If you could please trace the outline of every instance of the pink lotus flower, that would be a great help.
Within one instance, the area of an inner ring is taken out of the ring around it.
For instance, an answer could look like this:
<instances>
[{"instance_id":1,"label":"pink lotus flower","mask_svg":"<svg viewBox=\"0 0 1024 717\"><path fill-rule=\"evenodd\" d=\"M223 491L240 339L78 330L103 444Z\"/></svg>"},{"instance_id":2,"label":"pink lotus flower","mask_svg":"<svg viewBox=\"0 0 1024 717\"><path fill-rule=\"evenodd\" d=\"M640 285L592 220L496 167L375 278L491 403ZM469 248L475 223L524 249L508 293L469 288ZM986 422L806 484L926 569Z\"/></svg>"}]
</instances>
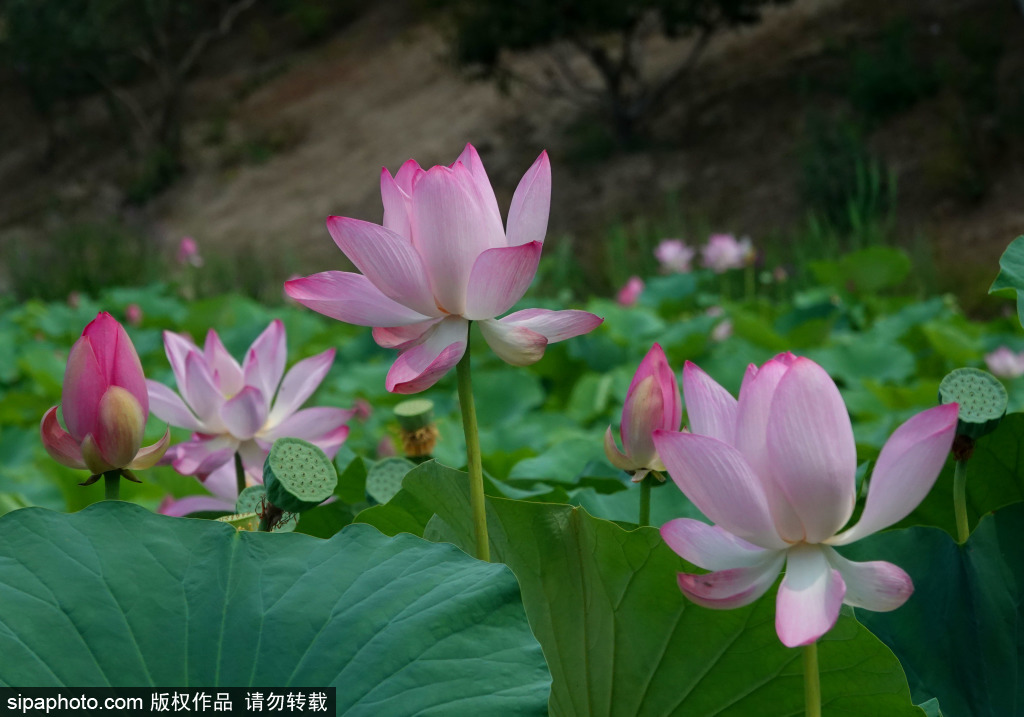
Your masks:
<instances>
[{"instance_id":1,"label":"pink lotus flower","mask_svg":"<svg viewBox=\"0 0 1024 717\"><path fill-rule=\"evenodd\" d=\"M540 360L547 344L586 333L603 321L588 312L527 309L496 320L524 295L536 272L548 220L551 178L547 153L542 153L516 188L508 215L507 228L503 228L495 196L476 150L469 144L454 164L425 170L409 159L394 176L382 169L383 226L345 217L329 217L327 227L336 244L362 273L330 271L285 283L286 293L301 304L335 319L371 327L377 344L400 352L385 381L388 392L415 393L430 387L461 359L467 346L469 321L478 322L485 340L502 359L513 365L527 365Z\"/></svg>"},{"instance_id":2,"label":"pink lotus flower","mask_svg":"<svg viewBox=\"0 0 1024 717\"><path fill-rule=\"evenodd\" d=\"M737 239L733 236L725 234L715 234L710 237L708 242L702 249L702 257L704 266L711 269L716 273L722 273L727 270L732 269L742 268L750 264L756 258L750 238Z\"/></svg>"},{"instance_id":3,"label":"pink lotus flower","mask_svg":"<svg viewBox=\"0 0 1024 717\"><path fill-rule=\"evenodd\" d=\"M836 385L821 367L805 358L783 353L760 368L749 366L737 400L692 363L687 363L682 377L691 433L655 432L654 443L676 484L715 525L679 518L663 525L661 535L673 550L710 574L678 574L679 587L694 603L711 608L735 608L754 602L768 590L785 565L786 571L776 600L776 630L782 642L791 647L813 643L835 625L842 602L874 611L891 611L904 603L914 590L909 576L897 566L881 561L858 563L843 558L833 547L850 543L889 526L909 514L929 492L949 452L957 424L958 404L946 404L918 413L895 430L876 461L864 510L857 525L842 531L854 511L856 451L849 417Z\"/></svg>"},{"instance_id":4,"label":"pink lotus flower","mask_svg":"<svg viewBox=\"0 0 1024 717\"><path fill-rule=\"evenodd\" d=\"M126 321L133 326L137 326L141 325L144 315L140 305L133 303L126 306L125 313Z\"/></svg>"},{"instance_id":5,"label":"pink lotus flower","mask_svg":"<svg viewBox=\"0 0 1024 717\"><path fill-rule=\"evenodd\" d=\"M659 344L655 343L638 367L628 390L624 404L620 429L620 437L624 451L617 449L611 426L606 430L604 447L606 455L613 465L632 474L634 482L640 482L651 471L664 471L665 467L658 455L653 440L653 432L657 430L678 431L681 422L682 408L676 379Z\"/></svg>"},{"instance_id":6,"label":"pink lotus flower","mask_svg":"<svg viewBox=\"0 0 1024 717\"><path fill-rule=\"evenodd\" d=\"M63 465L77 469L88 469L94 476L117 469L141 469L151 467L162 457L169 443L169 431L154 445L142 448L143 435L149 412L149 403L142 367L134 347L123 327L109 313L103 312L88 324L70 351L64 377L61 408L67 431L62 428L57 418L57 405L48 410L41 421L41 436L43 444L50 456Z\"/></svg>"},{"instance_id":7,"label":"pink lotus flower","mask_svg":"<svg viewBox=\"0 0 1024 717\"><path fill-rule=\"evenodd\" d=\"M996 376L1005 379L1012 379L1024 375L1024 352L1015 353L1006 346L1001 346L992 353L986 354L984 358L989 371Z\"/></svg>"},{"instance_id":8,"label":"pink lotus flower","mask_svg":"<svg viewBox=\"0 0 1024 717\"><path fill-rule=\"evenodd\" d=\"M663 239L653 253L666 273L689 273L691 269L691 262L695 255L695 250L685 244L681 239Z\"/></svg>"},{"instance_id":9,"label":"pink lotus flower","mask_svg":"<svg viewBox=\"0 0 1024 717\"><path fill-rule=\"evenodd\" d=\"M203 264L203 260L198 251L198 245L194 238L187 236L182 238L179 244L177 255L177 261L180 266L190 265L194 267L201 267Z\"/></svg>"},{"instance_id":10,"label":"pink lotus flower","mask_svg":"<svg viewBox=\"0 0 1024 717\"><path fill-rule=\"evenodd\" d=\"M637 276L631 276L625 285L617 292L616 299L617 303L624 307L630 307L636 304L644 289L645 285L642 279Z\"/></svg>"},{"instance_id":11,"label":"pink lotus flower","mask_svg":"<svg viewBox=\"0 0 1024 717\"><path fill-rule=\"evenodd\" d=\"M298 409L317 388L333 364L334 348L299 362L285 375L286 351L285 330L282 322L275 319L250 347L241 365L229 354L215 331L209 330L202 350L188 338L171 332L164 332L165 347L181 396L157 381L147 381L152 412L170 424L194 431L191 441L171 446L166 457L180 474L197 476L214 496L191 496L163 507L164 514L181 515L202 510L232 510L238 491L233 457L237 452L241 457L248 484L262 483L262 467L274 440L281 437L298 437L315 444L332 458L348 435L349 410L326 407Z\"/></svg>"}]
</instances>

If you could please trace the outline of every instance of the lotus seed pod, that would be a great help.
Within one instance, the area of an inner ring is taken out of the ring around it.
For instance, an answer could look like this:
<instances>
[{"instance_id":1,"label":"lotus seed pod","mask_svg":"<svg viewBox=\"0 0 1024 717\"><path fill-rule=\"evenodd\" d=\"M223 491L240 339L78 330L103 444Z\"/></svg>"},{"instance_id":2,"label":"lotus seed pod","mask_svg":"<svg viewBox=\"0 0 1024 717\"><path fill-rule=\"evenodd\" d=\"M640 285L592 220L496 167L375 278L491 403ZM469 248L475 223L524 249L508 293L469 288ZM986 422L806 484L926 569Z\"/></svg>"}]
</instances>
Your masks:
<instances>
[{"instance_id":1,"label":"lotus seed pod","mask_svg":"<svg viewBox=\"0 0 1024 717\"><path fill-rule=\"evenodd\" d=\"M402 481L407 473L416 467L414 463L403 458L392 457L383 459L374 464L367 473L366 484L366 490L370 497L378 503L386 503L402 488Z\"/></svg>"},{"instance_id":2,"label":"lotus seed pod","mask_svg":"<svg viewBox=\"0 0 1024 717\"><path fill-rule=\"evenodd\" d=\"M274 443L264 465L263 475L267 498L273 505L287 512L298 513L315 507L332 495L337 483L337 473L331 461L320 448L306 441L295 438L281 438Z\"/></svg>"},{"instance_id":3,"label":"lotus seed pod","mask_svg":"<svg viewBox=\"0 0 1024 717\"><path fill-rule=\"evenodd\" d=\"M957 436L963 436L973 441L995 430L1007 409L1008 401L1007 391L1001 382L991 374L976 368L959 368L948 374L942 381L939 388L939 402L944 404L954 402L959 404Z\"/></svg>"},{"instance_id":4,"label":"lotus seed pod","mask_svg":"<svg viewBox=\"0 0 1024 717\"><path fill-rule=\"evenodd\" d=\"M236 513L240 513L259 512L260 507L266 495L265 486L257 484L246 487L241 493L236 500L235 509Z\"/></svg>"},{"instance_id":5,"label":"lotus seed pod","mask_svg":"<svg viewBox=\"0 0 1024 717\"><path fill-rule=\"evenodd\" d=\"M399 425L399 432L404 454L408 457L424 459L432 454L439 434L434 423L433 402L427 399L410 399L402 402L395 406L394 413Z\"/></svg>"}]
</instances>

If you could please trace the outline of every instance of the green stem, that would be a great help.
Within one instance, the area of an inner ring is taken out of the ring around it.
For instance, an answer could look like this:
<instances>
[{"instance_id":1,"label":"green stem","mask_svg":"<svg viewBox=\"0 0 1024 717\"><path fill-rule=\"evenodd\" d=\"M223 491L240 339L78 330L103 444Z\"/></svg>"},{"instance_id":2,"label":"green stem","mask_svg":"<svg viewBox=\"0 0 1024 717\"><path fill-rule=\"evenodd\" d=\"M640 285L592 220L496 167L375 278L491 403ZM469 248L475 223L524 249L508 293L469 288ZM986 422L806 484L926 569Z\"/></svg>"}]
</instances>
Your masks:
<instances>
[{"instance_id":1,"label":"green stem","mask_svg":"<svg viewBox=\"0 0 1024 717\"><path fill-rule=\"evenodd\" d=\"M953 492L954 508L959 544L965 543L969 536L969 526L966 508L966 474L967 460L957 460L955 463Z\"/></svg>"},{"instance_id":2,"label":"green stem","mask_svg":"<svg viewBox=\"0 0 1024 717\"><path fill-rule=\"evenodd\" d=\"M745 298L748 303L752 302L754 299L756 291L756 270L753 264L748 264L745 268Z\"/></svg>"},{"instance_id":3,"label":"green stem","mask_svg":"<svg viewBox=\"0 0 1024 717\"><path fill-rule=\"evenodd\" d=\"M472 392L470 366L470 333L468 330L465 353L457 365L458 392L467 450L467 466L470 482L470 500L476 540L476 558L489 562L489 543L487 531L482 466L475 407Z\"/></svg>"},{"instance_id":4,"label":"green stem","mask_svg":"<svg viewBox=\"0 0 1024 717\"><path fill-rule=\"evenodd\" d=\"M240 496L246 487L246 478L243 464L240 452L236 452L234 455L234 462L236 477L237 491Z\"/></svg>"},{"instance_id":5,"label":"green stem","mask_svg":"<svg viewBox=\"0 0 1024 717\"><path fill-rule=\"evenodd\" d=\"M640 483L640 492L639 525L644 526L650 525L650 510L651 488L653 479L649 473Z\"/></svg>"},{"instance_id":6,"label":"green stem","mask_svg":"<svg viewBox=\"0 0 1024 717\"><path fill-rule=\"evenodd\" d=\"M119 500L119 492L121 475L119 470L115 469L104 473L105 496L105 500Z\"/></svg>"},{"instance_id":7,"label":"green stem","mask_svg":"<svg viewBox=\"0 0 1024 717\"><path fill-rule=\"evenodd\" d=\"M806 717L821 717L821 694L817 650L817 642L804 646L803 651L804 684L805 690Z\"/></svg>"}]
</instances>

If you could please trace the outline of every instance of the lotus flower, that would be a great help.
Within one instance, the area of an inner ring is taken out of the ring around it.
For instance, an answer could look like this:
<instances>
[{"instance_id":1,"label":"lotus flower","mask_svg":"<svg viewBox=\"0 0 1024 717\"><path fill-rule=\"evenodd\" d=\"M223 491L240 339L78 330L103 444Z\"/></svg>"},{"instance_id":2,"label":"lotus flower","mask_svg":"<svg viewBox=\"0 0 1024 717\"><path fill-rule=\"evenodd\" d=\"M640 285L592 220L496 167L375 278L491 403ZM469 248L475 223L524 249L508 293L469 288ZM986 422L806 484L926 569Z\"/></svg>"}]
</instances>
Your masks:
<instances>
[{"instance_id":1,"label":"lotus flower","mask_svg":"<svg viewBox=\"0 0 1024 717\"><path fill-rule=\"evenodd\" d=\"M737 240L734 236L725 234L716 234L709 237L708 243L702 249L702 257L704 266L711 269L716 273L722 273L730 269L742 268L750 264L756 256L750 239Z\"/></svg>"},{"instance_id":2,"label":"lotus flower","mask_svg":"<svg viewBox=\"0 0 1024 717\"><path fill-rule=\"evenodd\" d=\"M662 268L667 273L689 273L691 269L691 262L695 255L695 250L687 245L680 239L664 239L657 246L654 253Z\"/></svg>"},{"instance_id":3,"label":"lotus flower","mask_svg":"<svg viewBox=\"0 0 1024 717\"><path fill-rule=\"evenodd\" d=\"M628 389L623 409L620 433L623 451L617 449L611 426L607 430L605 436L605 453L611 463L617 467L633 474L633 482L640 482L651 471L664 471L665 467L658 455L653 442L653 432L657 430L678 431L681 422L682 408L676 379L659 344L655 343L639 366Z\"/></svg>"},{"instance_id":4,"label":"lotus flower","mask_svg":"<svg viewBox=\"0 0 1024 717\"><path fill-rule=\"evenodd\" d=\"M623 287L616 293L616 300L619 305L625 307L635 306L645 287L644 281L639 276L631 276Z\"/></svg>"},{"instance_id":5,"label":"lotus flower","mask_svg":"<svg viewBox=\"0 0 1024 717\"><path fill-rule=\"evenodd\" d=\"M321 407L298 410L320 384L332 365L335 353L333 349L300 361L285 375L286 339L283 323L275 319L251 346L241 366L227 351L216 332L211 329L201 350L189 338L170 332L164 332L165 349L182 396L157 381L147 381L152 412L172 425L195 431L190 441L172 446L166 456L179 473L197 476L215 496L192 496L162 507L162 513L179 516L202 510L233 510L238 491L233 455L240 454L248 484L262 483L262 467L274 440L281 437L300 437L320 447L332 459L349 432L345 423L353 412L339 408Z\"/></svg>"},{"instance_id":6,"label":"lotus flower","mask_svg":"<svg viewBox=\"0 0 1024 717\"><path fill-rule=\"evenodd\" d=\"M813 643L835 625L841 603L876 611L891 611L904 603L914 590L909 576L896 565L880 561L860 563L847 560L834 549L890 526L910 513L929 492L950 450L957 424L958 404L946 404L919 413L900 426L886 442L875 465L863 513L855 526L843 530L855 507L856 452L850 420L838 390L826 371L810 360L783 353L761 367L749 366L737 400L691 362L684 367L683 382L691 433L655 432L654 443L676 485L715 525L688 519L674 519L661 528L662 537L675 552L710 574L679 574L681 591L696 604L713 608L732 608L749 604L765 593L786 566L776 603L776 630L783 644L791 647Z\"/></svg>"},{"instance_id":7,"label":"lotus flower","mask_svg":"<svg viewBox=\"0 0 1024 717\"><path fill-rule=\"evenodd\" d=\"M514 194L504 229L495 196L476 150L469 144L454 164L423 169L411 159L393 176L384 168L380 177L384 211L383 226L347 217L329 217L327 227L336 244L362 273L330 271L285 283L286 294L300 303L331 318L372 328L377 344L400 352L385 381L388 392L415 393L430 387L461 359L467 346L469 321L478 322L485 340L502 359L513 365L527 365L540 360L548 343L587 333L602 321L586 311L527 309L496 320L522 297L536 274L549 214L551 178L547 154L543 152L523 178Z\"/></svg>"},{"instance_id":8,"label":"lotus flower","mask_svg":"<svg viewBox=\"0 0 1024 717\"><path fill-rule=\"evenodd\" d=\"M169 443L169 431L155 444L142 448L143 435L149 412L149 402L142 367L134 347L123 327L108 313L103 312L88 324L70 351L64 377L61 408L67 431L58 422L56 405L46 412L41 423L41 436L44 447L55 460L68 467L89 470L94 476L117 469L143 469L154 465L163 455Z\"/></svg>"},{"instance_id":9,"label":"lotus flower","mask_svg":"<svg viewBox=\"0 0 1024 717\"><path fill-rule=\"evenodd\" d=\"M984 358L989 371L996 376L1005 379L1012 379L1024 375L1024 352L1016 353L1004 345L993 352L986 354Z\"/></svg>"}]
</instances>

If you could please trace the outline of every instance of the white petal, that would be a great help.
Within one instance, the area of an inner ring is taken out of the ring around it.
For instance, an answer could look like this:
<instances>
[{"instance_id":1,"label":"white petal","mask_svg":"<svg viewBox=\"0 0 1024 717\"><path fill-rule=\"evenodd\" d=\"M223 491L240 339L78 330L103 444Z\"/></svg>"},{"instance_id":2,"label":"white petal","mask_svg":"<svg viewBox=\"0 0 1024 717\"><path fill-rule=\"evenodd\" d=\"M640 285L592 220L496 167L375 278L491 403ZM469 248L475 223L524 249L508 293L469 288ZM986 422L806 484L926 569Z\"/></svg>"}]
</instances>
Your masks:
<instances>
[{"instance_id":1,"label":"white petal","mask_svg":"<svg viewBox=\"0 0 1024 717\"><path fill-rule=\"evenodd\" d=\"M846 590L846 586L840 573L831 566L825 555L826 548L814 545L799 544L788 551L785 577L779 587L776 605L776 630L781 641L788 647L797 647L815 642L835 625Z\"/></svg>"}]
</instances>

